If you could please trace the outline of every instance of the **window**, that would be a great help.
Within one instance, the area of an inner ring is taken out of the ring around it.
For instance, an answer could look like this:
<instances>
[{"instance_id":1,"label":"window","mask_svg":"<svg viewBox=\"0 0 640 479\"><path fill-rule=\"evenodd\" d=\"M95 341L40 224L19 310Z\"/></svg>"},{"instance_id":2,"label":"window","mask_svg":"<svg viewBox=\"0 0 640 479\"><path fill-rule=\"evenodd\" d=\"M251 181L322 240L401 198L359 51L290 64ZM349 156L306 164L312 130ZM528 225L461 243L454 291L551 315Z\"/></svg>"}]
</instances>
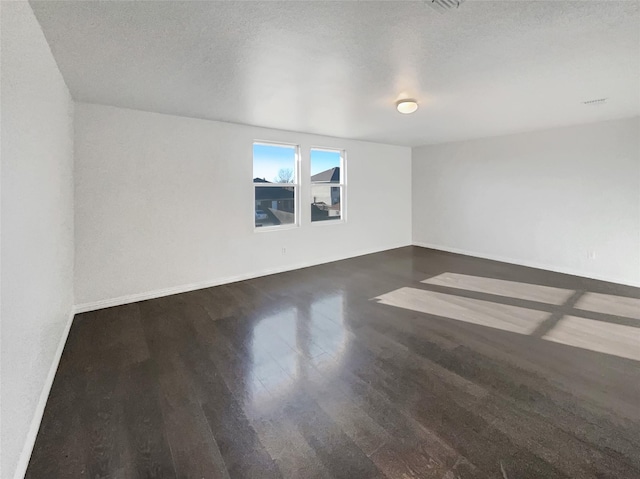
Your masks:
<instances>
[{"instance_id":1,"label":"window","mask_svg":"<svg viewBox=\"0 0 640 479\"><path fill-rule=\"evenodd\" d=\"M321 149L311 149L310 155L311 187L311 222L328 221L338 221L344 219L345 179L344 152L339 150Z\"/></svg>"},{"instance_id":2,"label":"window","mask_svg":"<svg viewBox=\"0 0 640 479\"><path fill-rule=\"evenodd\" d=\"M254 219L256 228L273 227L284 225L298 225L296 207L298 180L298 147L293 145L286 145L255 142L253 146Z\"/></svg>"}]
</instances>

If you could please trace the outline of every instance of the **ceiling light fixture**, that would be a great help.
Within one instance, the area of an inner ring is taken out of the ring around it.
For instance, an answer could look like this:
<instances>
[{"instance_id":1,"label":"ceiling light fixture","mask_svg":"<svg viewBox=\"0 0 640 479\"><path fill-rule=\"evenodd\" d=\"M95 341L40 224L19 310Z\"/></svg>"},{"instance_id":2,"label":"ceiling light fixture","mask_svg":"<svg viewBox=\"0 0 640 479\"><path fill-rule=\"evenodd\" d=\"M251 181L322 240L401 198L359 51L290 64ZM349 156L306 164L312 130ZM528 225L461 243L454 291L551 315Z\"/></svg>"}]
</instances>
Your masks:
<instances>
[{"instance_id":1,"label":"ceiling light fixture","mask_svg":"<svg viewBox=\"0 0 640 479\"><path fill-rule=\"evenodd\" d=\"M403 114L409 114L415 112L418 108L418 104L416 100L410 99L404 99L396 102L396 107L399 112Z\"/></svg>"}]
</instances>

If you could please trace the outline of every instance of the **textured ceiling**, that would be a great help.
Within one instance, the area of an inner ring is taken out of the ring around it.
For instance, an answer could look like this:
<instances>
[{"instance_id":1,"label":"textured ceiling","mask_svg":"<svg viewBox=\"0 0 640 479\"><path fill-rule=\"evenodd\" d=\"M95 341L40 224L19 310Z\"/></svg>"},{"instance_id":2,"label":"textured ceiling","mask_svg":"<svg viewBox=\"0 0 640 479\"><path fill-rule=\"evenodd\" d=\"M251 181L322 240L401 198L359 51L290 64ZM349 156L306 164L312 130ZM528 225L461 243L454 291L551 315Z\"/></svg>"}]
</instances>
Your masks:
<instances>
[{"instance_id":1,"label":"textured ceiling","mask_svg":"<svg viewBox=\"0 0 640 479\"><path fill-rule=\"evenodd\" d=\"M78 100L165 113L411 146L480 137L636 115L640 113L640 3L636 1L502 1L494 2L469 0L458 9L441 14L422 2L296 2L58 1L31 2L73 96ZM421 108L413 115L403 116L395 111L393 102L402 97L417 97ZM605 105L585 106L581 102L602 97L610 98Z\"/></svg>"}]
</instances>

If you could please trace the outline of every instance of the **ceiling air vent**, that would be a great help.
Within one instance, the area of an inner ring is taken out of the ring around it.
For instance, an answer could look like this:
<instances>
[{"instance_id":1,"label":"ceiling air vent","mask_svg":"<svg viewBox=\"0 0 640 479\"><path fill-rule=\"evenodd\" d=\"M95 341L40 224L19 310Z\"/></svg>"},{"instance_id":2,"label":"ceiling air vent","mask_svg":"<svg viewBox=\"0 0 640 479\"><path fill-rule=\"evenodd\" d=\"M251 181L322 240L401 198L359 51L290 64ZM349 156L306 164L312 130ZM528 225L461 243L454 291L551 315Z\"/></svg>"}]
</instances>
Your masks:
<instances>
[{"instance_id":1,"label":"ceiling air vent","mask_svg":"<svg viewBox=\"0 0 640 479\"><path fill-rule=\"evenodd\" d=\"M595 106L596 105L601 105L606 103L607 102L607 98L601 98L599 99L595 99L583 102L584 105L591 105Z\"/></svg>"},{"instance_id":2,"label":"ceiling air vent","mask_svg":"<svg viewBox=\"0 0 640 479\"><path fill-rule=\"evenodd\" d=\"M440 13L444 13L449 10L458 8L466 0L425 0L425 3L429 5L434 9Z\"/></svg>"}]
</instances>

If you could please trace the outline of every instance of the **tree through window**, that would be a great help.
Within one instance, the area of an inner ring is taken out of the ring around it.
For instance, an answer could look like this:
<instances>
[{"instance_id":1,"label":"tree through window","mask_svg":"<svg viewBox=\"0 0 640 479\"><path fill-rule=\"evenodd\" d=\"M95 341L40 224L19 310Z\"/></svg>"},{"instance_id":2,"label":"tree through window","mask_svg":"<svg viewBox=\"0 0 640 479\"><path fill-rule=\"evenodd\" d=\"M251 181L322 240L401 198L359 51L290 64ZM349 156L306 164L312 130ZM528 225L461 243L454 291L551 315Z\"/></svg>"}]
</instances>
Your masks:
<instances>
[{"instance_id":1,"label":"tree through window","mask_svg":"<svg viewBox=\"0 0 640 479\"><path fill-rule=\"evenodd\" d=\"M254 142L253 147L254 218L256 228L273 227L298 224L296 202L299 184L298 173L298 147L294 145L288 145Z\"/></svg>"}]
</instances>

